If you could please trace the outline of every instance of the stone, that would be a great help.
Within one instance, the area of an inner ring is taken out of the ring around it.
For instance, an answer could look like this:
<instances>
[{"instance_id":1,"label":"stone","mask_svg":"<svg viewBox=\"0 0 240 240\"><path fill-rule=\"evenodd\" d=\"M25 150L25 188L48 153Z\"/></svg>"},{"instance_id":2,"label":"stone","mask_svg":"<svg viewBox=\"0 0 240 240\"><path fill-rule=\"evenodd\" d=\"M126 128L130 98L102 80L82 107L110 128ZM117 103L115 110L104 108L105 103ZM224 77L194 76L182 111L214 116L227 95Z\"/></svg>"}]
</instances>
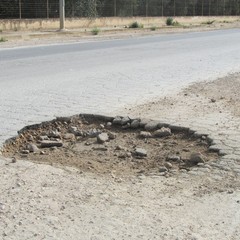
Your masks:
<instances>
[{"instance_id":1,"label":"stone","mask_svg":"<svg viewBox=\"0 0 240 240\"><path fill-rule=\"evenodd\" d=\"M145 131L141 131L139 135L140 137L144 138L148 138L152 137L152 134L149 132Z\"/></svg>"},{"instance_id":2,"label":"stone","mask_svg":"<svg viewBox=\"0 0 240 240\"><path fill-rule=\"evenodd\" d=\"M38 147L34 144L28 144L27 146L27 150L29 150L31 152L36 153L40 151Z\"/></svg>"},{"instance_id":3,"label":"stone","mask_svg":"<svg viewBox=\"0 0 240 240\"><path fill-rule=\"evenodd\" d=\"M116 148L116 150L124 150L124 147L120 146L122 145L117 145Z\"/></svg>"},{"instance_id":4,"label":"stone","mask_svg":"<svg viewBox=\"0 0 240 240\"><path fill-rule=\"evenodd\" d=\"M61 136L60 132L59 132L56 130L51 130L50 132L49 130L48 137L53 138L61 138Z\"/></svg>"},{"instance_id":5,"label":"stone","mask_svg":"<svg viewBox=\"0 0 240 240\"><path fill-rule=\"evenodd\" d=\"M106 127L110 128L112 125L112 123L111 122L107 122Z\"/></svg>"},{"instance_id":6,"label":"stone","mask_svg":"<svg viewBox=\"0 0 240 240\"><path fill-rule=\"evenodd\" d=\"M40 141L49 140L49 137L45 135L41 136L39 136L39 139Z\"/></svg>"},{"instance_id":7,"label":"stone","mask_svg":"<svg viewBox=\"0 0 240 240\"><path fill-rule=\"evenodd\" d=\"M105 128L104 124L100 124L99 126L103 129Z\"/></svg>"},{"instance_id":8,"label":"stone","mask_svg":"<svg viewBox=\"0 0 240 240\"><path fill-rule=\"evenodd\" d=\"M109 140L109 137L107 133L102 133L98 135L97 138L97 142L102 144L103 143L104 143Z\"/></svg>"},{"instance_id":9,"label":"stone","mask_svg":"<svg viewBox=\"0 0 240 240\"><path fill-rule=\"evenodd\" d=\"M168 161L172 161L179 162L181 159L181 157L177 155L170 155L168 156L167 156L166 160Z\"/></svg>"},{"instance_id":10,"label":"stone","mask_svg":"<svg viewBox=\"0 0 240 240\"><path fill-rule=\"evenodd\" d=\"M155 121L149 121L145 126L144 128L146 129L144 130L151 131L158 129L158 126L159 122Z\"/></svg>"},{"instance_id":11,"label":"stone","mask_svg":"<svg viewBox=\"0 0 240 240\"><path fill-rule=\"evenodd\" d=\"M165 137L171 135L171 130L172 129L163 127L160 129L155 131L153 134L154 137Z\"/></svg>"},{"instance_id":12,"label":"stone","mask_svg":"<svg viewBox=\"0 0 240 240\"><path fill-rule=\"evenodd\" d=\"M28 150L22 150L21 153L24 154L29 154L31 152Z\"/></svg>"},{"instance_id":13,"label":"stone","mask_svg":"<svg viewBox=\"0 0 240 240\"><path fill-rule=\"evenodd\" d=\"M167 169L170 169L174 166L169 162L165 162L164 165Z\"/></svg>"},{"instance_id":14,"label":"stone","mask_svg":"<svg viewBox=\"0 0 240 240\"><path fill-rule=\"evenodd\" d=\"M71 133L67 133L63 135L63 138L66 140L75 140L75 134Z\"/></svg>"},{"instance_id":15,"label":"stone","mask_svg":"<svg viewBox=\"0 0 240 240\"><path fill-rule=\"evenodd\" d=\"M113 124L116 125L121 125L122 121L122 117L118 116L113 119Z\"/></svg>"},{"instance_id":16,"label":"stone","mask_svg":"<svg viewBox=\"0 0 240 240\"><path fill-rule=\"evenodd\" d=\"M110 132L108 132L109 139L113 140L114 139L116 138L116 133Z\"/></svg>"},{"instance_id":17,"label":"stone","mask_svg":"<svg viewBox=\"0 0 240 240\"><path fill-rule=\"evenodd\" d=\"M91 138L97 137L98 135L102 133L102 131L97 129L91 129L87 132L87 136Z\"/></svg>"},{"instance_id":18,"label":"stone","mask_svg":"<svg viewBox=\"0 0 240 240\"><path fill-rule=\"evenodd\" d=\"M128 117L123 117L121 120L121 125L125 125L129 123L130 123L130 118Z\"/></svg>"},{"instance_id":19,"label":"stone","mask_svg":"<svg viewBox=\"0 0 240 240\"><path fill-rule=\"evenodd\" d=\"M16 163L17 161L15 157L12 157L12 163Z\"/></svg>"},{"instance_id":20,"label":"stone","mask_svg":"<svg viewBox=\"0 0 240 240\"><path fill-rule=\"evenodd\" d=\"M130 124L131 128L135 128L134 129L139 127L140 125L140 120L139 119L135 119L131 122L131 126Z\"/></svg>"},{"instance_id":21,"label":"stone","mask_svg":"<svg viewBox=\"0 0 240 240\"><path fill-rule=\"evenodd\" d=\"M41 144L41 148L45 148L58 147L62 147L63 145L62 141L56 141L44 140L46 141L42 141Z\"/></svg>"},{"instance_id":22,"label":"stone","mask_svg":"<svg viewBox=\"0 0 240 240\"><path fill-rule=\"evenodd\" d=\"M167 172L168 170L168 168L164 167L160 167L159 170L159 172Z\"/></svg>"},{"instance_id":23,"label":"stone","mask_svg":"<svg viewBox=\"0 0 240 240\"><path fill-rule=\"evenodd\" d=\"M147 155L147 151L145 149L141 148L136 148L135 150L135 154L138 156L142 157L146 157Z\"/></svg>"},{"instance_id":24,"label":"stone","mask_svg":"<svg viewBox=\"0 0 240 240\"><path fill-rule=\"evenodd\" d=\"M203 158L202 154L198 153L192 153L190 156L189 160L187 160L193 164L204 163L205 162Z\"/></svg>"}]
</instances>

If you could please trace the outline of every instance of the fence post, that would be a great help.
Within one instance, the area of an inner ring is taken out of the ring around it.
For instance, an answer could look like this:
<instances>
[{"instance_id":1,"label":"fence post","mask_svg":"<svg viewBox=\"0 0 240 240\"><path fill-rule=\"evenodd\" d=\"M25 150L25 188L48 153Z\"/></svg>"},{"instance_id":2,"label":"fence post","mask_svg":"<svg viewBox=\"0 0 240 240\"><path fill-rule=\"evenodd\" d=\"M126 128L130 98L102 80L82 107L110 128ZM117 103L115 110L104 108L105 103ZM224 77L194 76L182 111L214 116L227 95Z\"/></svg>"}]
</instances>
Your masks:
<instances>
[{"instance_id":1,"label":"fence post","mask_svg":"<svg viewBox=\"0 0 240 240\"><path fill-rule=\"evenodd\" d=\"M116 17L117 13L117 7L116 0L114 0L114 17Z\"/></svg>"},{"instance_id":2,"label":"fence post","mask_svg":"<svg viewBox=\"0 0 240 240\"><path fill-rule=\"evenodd\" d=\"M47 8L47 20L49 17L49 0L47 0L47 4L46 2Z\"/></svg>"},{"instance_id":3,"label":"fence post","mask_svg":"<svg viewBox=\"0 0 240 240\"><path fill-rule=\"evenodd\" d=\"M148 17L148 0L146 0L146 17Z\"/></svg>"},{"instance_id":4,"label":"fence post","mask_svg":"<svg viewBox=\"0 0 240 240\"><path fill-rule=\"evenodd\" d=\"M23 18L22 17L22 4L21 0L19 0L19 19Z\"/></svg>"},{"instance_id":5,"label":"fence post","mask_svg":"<svg viewBox=\"0 0 240 240\"><path fill-rule=\"evenodd\" d=\"M162 18L164 15L164 4L163 1L165 0L162 0Z\"/></svg>"},{"instance_id":6,"label":"fence post","mask_svg":"<svg viewBox=\"0 0 240 240\"><path fill-rule=\"evenodd\" d=\"M60 23L60 30L64 30L65 26L65 0L59 0L59 4L60 10L59 8Z\"/></svg>"}]
</instances>

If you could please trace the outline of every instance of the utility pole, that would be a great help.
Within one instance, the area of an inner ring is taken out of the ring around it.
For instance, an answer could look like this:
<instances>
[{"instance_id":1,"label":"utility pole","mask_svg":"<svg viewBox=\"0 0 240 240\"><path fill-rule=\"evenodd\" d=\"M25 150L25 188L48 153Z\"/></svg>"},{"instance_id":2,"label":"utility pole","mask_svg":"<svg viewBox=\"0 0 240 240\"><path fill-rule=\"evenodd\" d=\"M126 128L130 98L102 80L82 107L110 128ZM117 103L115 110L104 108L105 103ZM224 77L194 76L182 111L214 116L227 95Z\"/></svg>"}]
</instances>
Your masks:
<instances>
[{"instance_id":1,"label":"utility pole","mask_svg":"<svg viewBox=\"0 0 240 240\"><path fill-rule=\"evenodd\" d=\"M59 4L60 8L59 10L60 22L60 31L65 29L65 0L59 0Z\"/></svg>"}]
</instances>

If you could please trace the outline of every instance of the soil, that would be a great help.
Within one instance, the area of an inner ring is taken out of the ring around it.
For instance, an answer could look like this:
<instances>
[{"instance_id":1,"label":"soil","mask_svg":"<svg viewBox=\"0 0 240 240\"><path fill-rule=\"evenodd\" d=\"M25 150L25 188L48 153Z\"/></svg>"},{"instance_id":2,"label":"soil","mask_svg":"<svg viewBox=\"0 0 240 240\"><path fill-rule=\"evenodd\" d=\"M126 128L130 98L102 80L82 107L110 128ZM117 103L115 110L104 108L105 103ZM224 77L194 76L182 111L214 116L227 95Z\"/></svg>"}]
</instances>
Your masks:
<instances>
[{"instance_id":1,"label":"soil","mask_svg":"<svg viewBox=\"0 0 240 240\"><path fill-rule=\"evenodd\" d=\"M45 163L64 166L75 167L82 171L86 171L101 174L108 174L113 173L117 176L126 177L130 175L141 174L149 175L154 174L162 174L170 176L183 169L188 171L193 166L197 165L198 162L191 162L191 156L194 154L200 154L204 162L217 160L218 156L217 153L209 152L208 148L210 144L208 140L205 136L198 138L188 132L172 132L171 136L145 138L140 136L140 132L145 129L132 129L113 125L109 127L107 122L93 120L87 121L77 116L72 116L68 122L65 121L55 120L41 124L37 127L31 128L21 131L20 135L14 140L6 144L3 152L4 156L33 161L39 163ZM41 138L47 137L48 140L63 142L63 147L53 147L41 148ZM106 133L113 138L103 143L98 142L96 135L103 132ZM32 143L39 147L39 151L33 152L26 152L29 143ZM138 156L135 151L138 147L147 151L147 156ZM72 134L70 130L73 126L78 129L77 135ZM171 159L171 155L176 157L180 159ZM163 166L167 165L168 170ZM152 135L154 131L149 131ZM158 172L162 169L162 173ZM57 134L54 137L53 133Z\"/></svg>"}]
</instances>

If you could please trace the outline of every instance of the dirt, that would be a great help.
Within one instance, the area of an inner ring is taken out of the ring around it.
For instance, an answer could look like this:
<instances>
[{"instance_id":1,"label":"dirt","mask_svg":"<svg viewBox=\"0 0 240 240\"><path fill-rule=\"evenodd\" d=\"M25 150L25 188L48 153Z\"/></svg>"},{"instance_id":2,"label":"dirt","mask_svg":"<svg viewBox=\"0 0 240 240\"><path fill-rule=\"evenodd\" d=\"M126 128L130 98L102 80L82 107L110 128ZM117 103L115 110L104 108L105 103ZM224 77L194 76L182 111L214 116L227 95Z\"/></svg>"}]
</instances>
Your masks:
<instances>
[{"instance_id":1,"label":"dirt","mask_svg":"<svg viewBox=\"0 0 240 240\"><path fill-rule=\"evenodd\" d=\"M171 135L162 137L143 137L139 134L145 129L141 128L137 129L124 128L128 125L122 126L111 125L112 123L92 119L84 120L82 117L74 116L68 121L55 120L41 124L37 127L30 128L22 131L15 141L11 141L5 145L3 152L4 156L33 161L39 163L45 163L64 166L75 167L82 171L86 171L101 174L109 174L113 172L116 176L126 177L130 175L143 174L147 175L152 174L159 174L161 168L164 175L170 176L183 169L187 172L193 166L197 165L199 162L191 162L191 156L194 154L201 154L203 162L218 160L218 154L207 151L210 143L206 137L196 137L188 132L181 132L172 131ZM63 147L41 147L42 138L49 140L63 143ZM106 133L112 138L103 143L99 143L97 137L100 133ZM29 143L37 145L40 151L32 152L28 152L27 147ZM135 150L139 148L146 150L148 156L139 156ZM71 133L71 128L77 128L75 135ZM153 135L155 131L149 131L148 133ZM170 159L173 156L178 159ZM168 170L164 166L169 168Z\"/></svg>"}]
</instances>

